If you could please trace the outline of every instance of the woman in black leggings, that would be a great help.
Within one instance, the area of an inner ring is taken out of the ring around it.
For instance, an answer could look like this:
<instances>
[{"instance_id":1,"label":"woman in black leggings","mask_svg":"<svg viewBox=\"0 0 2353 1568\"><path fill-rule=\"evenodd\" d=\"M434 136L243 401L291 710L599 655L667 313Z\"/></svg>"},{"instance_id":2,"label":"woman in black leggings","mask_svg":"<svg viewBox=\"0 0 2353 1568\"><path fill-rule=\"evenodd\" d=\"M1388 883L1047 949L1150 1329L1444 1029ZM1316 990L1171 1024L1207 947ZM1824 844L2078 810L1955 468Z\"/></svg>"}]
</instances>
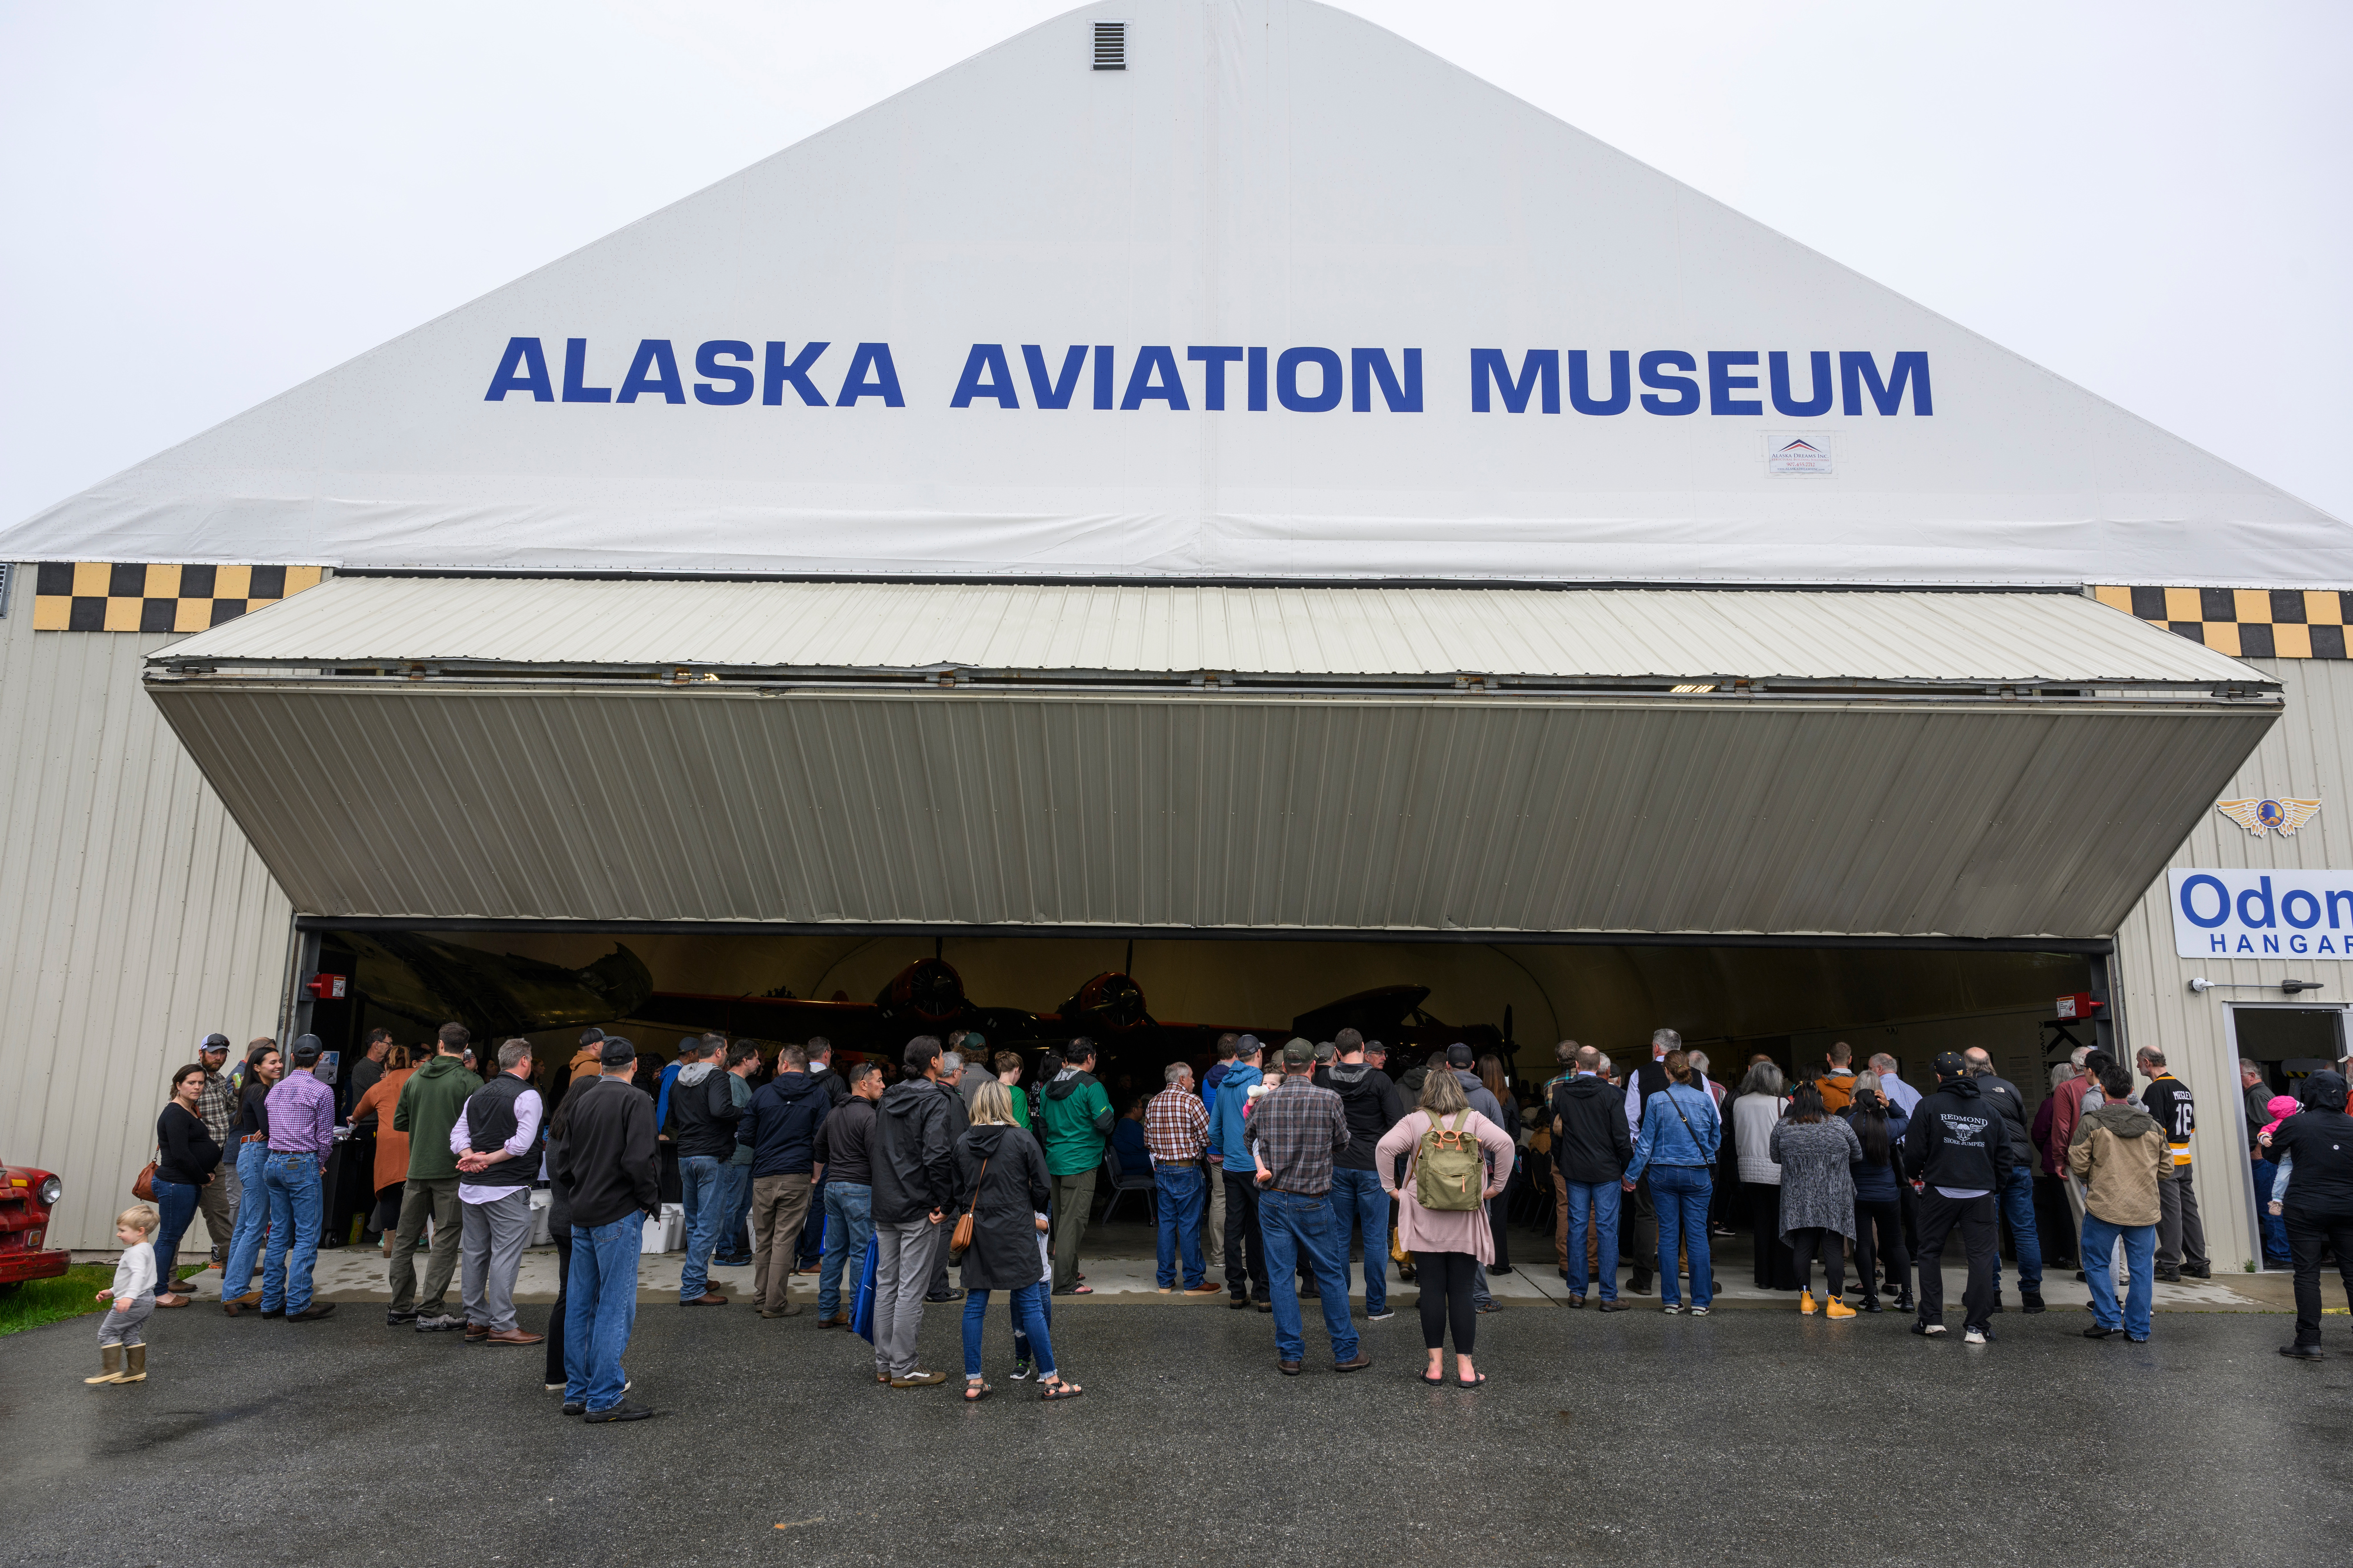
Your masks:
<instances>
[{"instance_id":1,"label":"woman in black leggings","mask_svg":"<svg viewBox=\"0 0 2353 1568\"><path fill-rule=\"evenodd\" d=\"M1388 1192L1398 1204L1398 1234L1416 1261L1421 1321L1429 1362L1422 1380L1431 1387L1442 1384L1445 1338L1451 1326L1456 1355L1458 1385L1474 1389L1486 1380L1473 1366L1476 1316L1472 1294L1478 1268L1495 1257L1487 1203L1501 1193L1512 1169L1514 1145L1504 1131L1472 1109L1457 1075L1440 1068L1425 1078L1418 1110L1405 1117L1380 1140L1374 1162ZM1465 1207L1427 1208L1418 1199L1424 1135L1433 1134L1441 1141L1475 1140L1483 1166L1484 1191L1451 1194ZM1410 1154L1402 1182L1396 1174L1400 1158Z\"/></svg>"},{"instance_id":2,"label":"woman in black leggings","mask_svg":"<svg viewBox=\"0 0 2353 1568\"><path fill-rule=\"evenodd\" d=\"M1885 1258L1889 1279L1899 1285L1897 1310L1913 1311L1910 1260L1904 1239L1896 1159L1909 1120L1877 1092L1874 1074L1860 1077L1846 1119L1856 1133L1864 1157L1852 1166L1854 1193L1856 1264L1864 1296L1861 1310L1870 1314L1883 1310L1874 1267L1877 1258Z\"/></svg>"}]
</instances>

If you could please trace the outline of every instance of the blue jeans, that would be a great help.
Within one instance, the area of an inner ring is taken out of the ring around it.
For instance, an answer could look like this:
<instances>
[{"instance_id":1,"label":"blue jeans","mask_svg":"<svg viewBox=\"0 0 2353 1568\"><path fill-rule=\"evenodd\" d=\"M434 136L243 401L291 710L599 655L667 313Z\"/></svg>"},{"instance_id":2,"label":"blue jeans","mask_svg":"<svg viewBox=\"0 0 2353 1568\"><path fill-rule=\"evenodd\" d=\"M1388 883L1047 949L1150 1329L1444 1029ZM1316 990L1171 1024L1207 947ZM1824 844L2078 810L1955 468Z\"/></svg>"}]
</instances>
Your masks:
<instances>
[{"instance_id":1,"label":"blue jeans","mask_svg":"<svg viewBox=\"0 0 2353 1568\"><path fill-rule=\"evenodd\" d=\"M731 1188L727 1173L750 1168L734 1166L712 1155L681 1156L679 1167L686 1234L685 1258L681 1274L681 1299L684 1302L702 1296L708 1289L708 1268L725 1220L732 1215L737 1194Z\"/></svg>"},{"instance_id":2,"label":"blue jeans","mask_svg":"<svg viewBox=\"0 0 2353 1568\"><path fill-rule=\"evenodd\" d=\"M737 1163L731 1161L725 1168L734 1183L735 1201L730 1213L724 1215L713 1252L714 1258L747 1260L751 1258L752 1240L749 1230L749 1215L753 1194L752 1167L750 1162ZM805 1226L803 1236L804 1245L814 1226Z\"/></svg>"},{"instance_id":3,"label":"blue jeans","mask_svg":"<svg viewBox=\"0 0 2353 1568\"><path fill-rule=\"evenodd\" d=\"M829 1320L842 1312L841 1287L844 1269L849 1257L863 1259L867 1245L873 1234L871 1185L829 1180L824 1186L824 1248L819 1276L818 1310L821 1321Z\"/></svg>"},{"instance_id":4,"label":"blue jeans","mask_svg":"<svg viewBox=\"0 0 2353 1568\"><path fill-rule=\"evenodd\" d=\"M238 1144L237 1154L237 1173L243 1197L238 1205L236 1221L224 1268L223 1300L232 1301L250 1291L252 1277L259 1261L268 1215L263 1173L268 1157L266 1140Z\"/></svg>"},{"instance_id":5,"label":"blue jeans","mask_svg":"<svg viewBox=\"0 0 2353 1568\"><path fill-rule=\"evenodd\" d=\"M199 1200L196 1185L169 1181L158 1175L152 1179L160 1221L153 1244L159 1292L174 1290L176 1282L174 1276L178 1242L195 1214Z\"/></svg>"},{"instance_id":6,"label":"blue jeans","mask_svg":"<svg viewBox=\"0 0 2353 1568\"><path fill-rule=\"evenodd\" d=\"M1591 1184L1563 1182L1567 1206L1567 1289L1572 1296L1584 1297L1588 1286L1586 1234L1588 1224L1596 1233L1597 1277L1600 1301L1612 1302L1618 1299L1618 1243L1622 1190L1618 1181Z\"/></svg>"},{"instance_id":7,"label":"blue jeans","mask_svg":"<svg viewBox=\"0 0 2353 1568\"><path fill-rule=\"evenodd\" d=\"M1662 1300L1663 1305L1678 1305L1681 1296L1676 1268L1679 1251L1687 1249L1692 1280L1692 1306L1706 1307L1712 1304L1713 1279L1706 1222L1714 1186L1708 1167L1653 1164L1648 1172L1657 1217Z\"/></svg>"},{"instance_id":8,"label":"blue jeans","mask_svg":"<svg viewBox=\"0 0 2353 1568\"><path fill-rule=\"evenodd\" d=\"M2133 1340L2145 1340L2150 1335L2156 1226L2123 1226L2103 1220L2087 1211L2083 1219L2082 1258L2095 1321L2101 1327L2112 1329L2120 1326L2113 1275L2112 1252L2116 1240L2122 1238L2129 1278L2120 1324Z\"/></svg>"},{"instance_id":9,"label":"blue jeans","mask_svg":"<svg viewBox=\"0 0 2353 1568\"><path fill-rule=\"evenodd\" d=\"M1046 1315L1050 1282L1041 1279L1038 1283L1008 1290L1008 1301L1018 1345L1025 1341L1029 1350L1020 1359L1034 1358L1041 1374L1050 1378L1056 1373ZM986 1289L967 1290L961 1334L966 1378L981 1376L984 1320L990 1292Z\"/></svg>"},{"instance_id":10,"label":"blue jeans","mask_svg":"<svg viewBox=\"0 0 2353 1568\"><path fill-rule=\"evenodd\" d=\"M2256 1194L2264 1261L2287 1265L2293 1263L2284 1216L2272 1215L2267 1208L2279 1171L2276 1163L2257 1159L2252 1165L2254 1190Z\"/></svg>"},{"instance_id":11,"label":"blue jeans","mask_svg":"<svg viewBox=\"0 0 2353 1568\"><path fill-rule=\"evenodd\" d=\"M645 1215L634 1210L603 1226L573 1227L571 1271L565 1281L565 1403L581 1403L592 1413L618 1405L627 1381L620 1361L633 1328L637 1304L638 1263Z\"/></svg>"},{"instance_id":12,"label":"blue jeans","mask_svg":"<svg viewBox=\"0 0 2353 1568\"><path fill-rule=\"evenodd\" d=\"M1261 1188L1259 1194L1260 1218L1279 1354L1284 1361L1298 1361L1303 1356L1303 1321L1297 1287L1297 1271L1302 1259L1312 1268L1335 1362L1348 1362L1357 1355L1358 1339L1350 1316L1343 1241L1327 1196L1308 1196Z\"/></svg>"},{"instance_id":13,"label":"blue jeans","mask_svg":"<svg viewBox=\"0 0 2353 1568\"><path fill-rule=\"evenodd\" d=\"M1376 1172L1335 1168L1330 1200L1337 1225L1337 1241L1345 1276L1347 1246L1352 1234L1361 1233L1365 1292L1368 1315L1386 1311L1386 1266L1388 1244L1389 1201Z\"/></svg>"},{"instance_id":14,"label":"blue jeans","mask_svg":"<svg viewBox=\"0 0 2353 1568\"><path fill-rule=\"evenodd\" d=\"M322 1223L322 1173L317 1154L302 1152L269 1152L263 1166L263 1183L269 1209L269 1231L264 1263L261 1308L266 1313L281 1308L290 1316L309 1307Z\"/></svg>"},{"instance_id":15,"label":"blue jeans","mask_svg":"<svg viewBox=\"0 0 2353 1568\"><path fill-rule=\"evenodd\" d=\"M2034 1209L2033 1173L2030 1166L2014 1166L2007 1184L1995 1194L1998 1209L2010 1229L2016 1254L2021 1291L2039 1295L2042 1279L2042 1259ZM2000 1289L2000 1260L1997 1251L1994 1279L1997 1293Z\"/></svg>"},{"instance_id":16,"label":"blue jeans","mask_svg":"<svg viewBox=\"0 0 2353 1568\"><path fill-rule=\"evenodd\" d=\"M1155 1179L1157 1189L1157 1237L1156 1285L1166 1289L1176 1284L1176 1259L1181 1247L1184 1286L1189 1289L1202 1285L1205 1271L1199 1233L1206 1192L1199 1166L1155 1166Z\"/></svg>"}]
</instances>

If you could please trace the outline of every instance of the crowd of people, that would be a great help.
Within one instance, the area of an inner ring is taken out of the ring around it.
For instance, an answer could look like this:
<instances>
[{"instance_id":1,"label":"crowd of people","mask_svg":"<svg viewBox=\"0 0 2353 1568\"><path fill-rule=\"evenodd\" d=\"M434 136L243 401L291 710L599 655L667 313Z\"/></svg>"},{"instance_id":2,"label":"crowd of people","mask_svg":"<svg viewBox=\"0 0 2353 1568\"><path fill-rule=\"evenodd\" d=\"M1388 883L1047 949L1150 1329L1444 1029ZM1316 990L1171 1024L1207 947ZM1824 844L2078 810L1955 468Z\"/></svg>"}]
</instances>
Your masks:
<instances>
[{"instance_id":1,"label":"crowd of people","mask_svg":"<svg viewBox=\"0 0 2353 1568\"><path fill-rule=\"evenodd\" d=\"M1799 1312L1840 1321L1895 1308L1925 1339L1945 1336L1943 1258L1957 1238L1966 1267L1961 1337L1987 1344L2003 1302L1999 1237L2008 1230L2022 1312L2042 1312L2044 1268L2079 1258L2091 1300L2087 1339L2150 1337L2153 1283L2211 1274L2190 1175L2195 1103L2155 1049L2126 1066L2087 1048L2060 1067L2035 1112L1981 1048L1937 1056L1924 1090L1882 1054L1858 1070L1843 1042L1801 1080L1760 1054L1730 1088L1669 1028L1654 1032L1647 1058L1621 1070L1596 1047L1560 1042L1557 1077L1514 1089L1500 1060L1456 1044L1390 1079L1385 1047L1346 1029L1327 1044L1226 1034L1198 1083L1182 1060L1118 1117L1085 1038L1028 1063L974 1035L912 1040L894 1063L863 1059L836 1072L830 1046L688 1037L670 1061L590 1028L569 1060L543 1071L528 1039L505 1040L476 1072L471 1035L452 1022L417 1057L378 1030L351 1078L341 1127L319 1040L256 1041L232 1072L217 1034L170 1081L148 1201L120 1216L124 1252L100 1334L103 1384L142 1379L149 1313L188 1303L175 1273L177 1244L198 1209L223 1236L223 1310L310 1323L336 1310L312 1296L331 1153L341 1137L366 1148L360 1232L387 1258L387 1325L543 1352L547 1388L595 1423L643 1418L621 1362L635 1321L642 1235L674 1190L684 1219L681 1307L731 1306L711 1268L749 1263L759 1319L799 1317L793 1279L814 1268L817 1327L864 1334L877 1383L905 1389L949 1382L916 1352L925 1306L962 1300L965 1399L993 1395L981 1352L989 1295L1006 1293L1013 1334L1011 1377L1051 1402L1081 1396L1052 1347L1053 1298L1092 1291L1082 1267L1098 1172L1149 1169L1156 1217L1156 1288L1270 1314L1281 1374L1304 1370L1307 1301L1316 1302L1335 1373L1371 1366L1351 1306L1351 1248L1361 1251L1365 1321L1388 1321L1388 1266L1417 1285L1429 1384L1478 1388L1477 1320L1499 1310L1489 1277L1509 1270L1505 1204L1549 1199L1567 1306L1617 1312L1654 1289L1665 1313L1706 1317L1717 1295L1712 1245L1746 1217L1758 1289L1796 1292ZM2295 1274L2295 1356L2318 1355L2321 1261L2332 1249L2353 1300L2353 1135L2341 1073L2311 1073L2297 1097L2258 1095L2262 1069L2244 1062L2253 1181ZM543 1335L521 1326L513 1293L543 1186L560 1289Z\"/></svg>"}]
</instances>

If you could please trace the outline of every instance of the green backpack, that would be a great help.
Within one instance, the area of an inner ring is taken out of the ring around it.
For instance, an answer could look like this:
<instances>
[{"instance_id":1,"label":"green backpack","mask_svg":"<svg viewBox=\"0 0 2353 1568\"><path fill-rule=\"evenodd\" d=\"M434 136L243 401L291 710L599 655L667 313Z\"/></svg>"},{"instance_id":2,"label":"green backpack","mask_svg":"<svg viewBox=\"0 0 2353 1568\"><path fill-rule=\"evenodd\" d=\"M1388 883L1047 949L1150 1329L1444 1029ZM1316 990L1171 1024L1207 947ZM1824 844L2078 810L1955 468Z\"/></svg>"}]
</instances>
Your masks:
<instances>
[{"instance_id":1,"label":"green backpack","mask_svg":"<svg viewBox=\"0 0 2353 1568\"><path fill-rule=\"evenodd\" d=\"M1485 1173L1483 1151L1477 1136L1462 1129L1469 1111L1456 1113L1450 1127L1433 1122L1419 1140L1416 1165L1416 1201L1424 1209L1445 1212L1476 1211L1482 1206Z\"/></svg>"}]
</instances>

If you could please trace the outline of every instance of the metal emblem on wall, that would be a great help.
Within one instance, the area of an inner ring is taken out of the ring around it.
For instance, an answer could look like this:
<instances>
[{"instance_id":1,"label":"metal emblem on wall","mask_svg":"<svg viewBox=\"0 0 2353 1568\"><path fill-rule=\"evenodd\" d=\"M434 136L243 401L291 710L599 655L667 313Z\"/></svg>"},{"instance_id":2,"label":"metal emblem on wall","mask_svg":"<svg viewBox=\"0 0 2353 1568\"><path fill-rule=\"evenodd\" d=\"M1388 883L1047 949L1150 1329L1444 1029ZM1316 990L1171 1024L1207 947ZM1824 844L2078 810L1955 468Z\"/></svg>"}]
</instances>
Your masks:
<instances>
[{"instance_id":1,"label":"metal emblem on wall","mask_svg":"<svg viewBox=\"0 0 2353 1568\"><path fill-rule=\"evenodd\" d=\"M2267 797L2219 801L2215 809L2259 838L2274 831L2284 837L2292 836L2319 812L2322 803L2318 800L2285 799Z\"/></svg>"}]
</instances>

